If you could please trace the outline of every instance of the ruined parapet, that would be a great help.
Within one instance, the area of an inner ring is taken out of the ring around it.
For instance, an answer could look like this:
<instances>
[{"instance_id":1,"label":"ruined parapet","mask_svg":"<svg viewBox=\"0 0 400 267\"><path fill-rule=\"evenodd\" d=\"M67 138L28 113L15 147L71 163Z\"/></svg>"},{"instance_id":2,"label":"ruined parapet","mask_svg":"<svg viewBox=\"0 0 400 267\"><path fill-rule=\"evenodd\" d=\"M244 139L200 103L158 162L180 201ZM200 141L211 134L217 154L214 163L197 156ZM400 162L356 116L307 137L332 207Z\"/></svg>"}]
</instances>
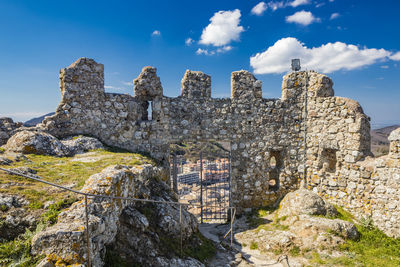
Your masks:
<instances>
[{"instance_id":1,"label":"ruined parapet","mask_svg":"<svg viewBox=\"0 0 400 267\"><path fill-rule=\"evenodd\" d=\"M143 68L141 74L133 81L135 86L134 91L134 95L141 100L151 101L158 97L163 97L163 90L160 79L156 73L156 68L148 66Z\"/></svg>"},{"instance_id":2,"label":"ruined parapet","mask_svg":"<svg viewBox=\"0 0 400 267\"><path fill-rule=\"evenodd\" d=\"M181 96L188 98L211 98L211 77L203 73L204 72L196 71L186 70L185 74L181 82Z\"/></svg>"},{"instance_id":3,"label":"ruined parapet","mask_svg":"<svg viewBox=\"0 0 400 267\"><path fill-rule=\"evenodd\" d=\"M139 76L133 81L135 86L134 91L135 97L138 101L137 110L140 115L138 116L144 121L159 118L159 111L160 110L156 111L153 106L153 101L158 102L163 95L163 90L160 79L157 75L156 72L157 69L153 67L148 66L143 68ZM149 106L151 110L151 113L149 113Z\"/></svg>"},{"instance_id":4,"label":"ruined parapet","mask_svg":"<svg viewBox=\"0 0 400 267\"><path fill-rule=\"evenodd\" d=\"M388 139L390 142L390 148L389 153L390 157L398 159L400 159L400 128L395 129L397 130L392 131L388 138Z\"/></svg>"},{"instance_id":5,"label":"ruined parapet","mask_svg":"<svg viewBox=\"0 0 400 267\"><path fill-rule=\"evenodd\" d=\"M62 97L64 101L68 101L72 99L80 99L83 103L85 102L89 104L92 100L104 95L104 65L96 62L92 59L86 58L80 58L68 67L60 70L60 86Z\"/></svg>"},{"instance_id":6,"label":"ruined parapet","mask_svg":"<svg viewBox=\"0 0 400 267\"><path fill-rule=\"evenodd\" d=\"M318 73L314 71L308 71L307 76L308 96L311 97L330 97L334 96L333 83L333 81L327 76L323 74Z\"/></svg>"},{"instance_id":7,"label":"ruined parapet","mask_svg":"<svg viewBox=\"0 0 400 267\"><path fill-rule=\"evenodd\" d=\"M238 71L232 72L231 77L231 98L234 99L246 100L261 99L262 97L262 82L256 79L251 73L247 71L242 70Z\"/></svg>"},{"instance_id":8,"label":"ruined parapet","mask_svg":"<svg viewBox=\"0 0 400 267\"><path fill-rule=\"evenodd\" d=\"M299 97L304 91L307 85L308 97L330 97L334 96L333 83L331 79L325 75L318 73L314 71L302 71L300 72L292 72L288 74L283 77L282 88L282 100L286 100Z\"/></svg>"}]
</instances>

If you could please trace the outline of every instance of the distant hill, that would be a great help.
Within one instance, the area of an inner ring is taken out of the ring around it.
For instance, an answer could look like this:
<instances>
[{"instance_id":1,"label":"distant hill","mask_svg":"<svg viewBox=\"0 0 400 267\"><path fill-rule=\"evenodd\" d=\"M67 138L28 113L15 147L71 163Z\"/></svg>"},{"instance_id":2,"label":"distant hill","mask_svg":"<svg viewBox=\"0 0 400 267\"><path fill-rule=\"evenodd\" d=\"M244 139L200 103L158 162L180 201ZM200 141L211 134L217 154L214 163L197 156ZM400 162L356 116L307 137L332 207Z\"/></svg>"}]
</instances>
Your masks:
<instances>
[{"instance_id":1,"label":"distant hill","mask_svg":"<svg viewBox=\"0 0 400 267\"><path fill-rule=\"evenodd\" d=\"M54 115L55 113L56 112L53 112L46 114L40 117L34 118L31 119L25 122L24 121L24 126L29 127L35 126L40 123L42 122L45 117Z\"/></svg>"},{"instance_id":2,"label":"distant hill","mask_svg":"<svg viewBox=\"0 0 400 267\"><path fill-rule=\"evenodd\" d=\"M400 127L400 125L395 125L386 127L378 129L372 130L371 131L371 150L376 157L388 154L390 141L389 143L388 138L388 137L391 132L396 129Z\"/></svg>"}]
</instances>

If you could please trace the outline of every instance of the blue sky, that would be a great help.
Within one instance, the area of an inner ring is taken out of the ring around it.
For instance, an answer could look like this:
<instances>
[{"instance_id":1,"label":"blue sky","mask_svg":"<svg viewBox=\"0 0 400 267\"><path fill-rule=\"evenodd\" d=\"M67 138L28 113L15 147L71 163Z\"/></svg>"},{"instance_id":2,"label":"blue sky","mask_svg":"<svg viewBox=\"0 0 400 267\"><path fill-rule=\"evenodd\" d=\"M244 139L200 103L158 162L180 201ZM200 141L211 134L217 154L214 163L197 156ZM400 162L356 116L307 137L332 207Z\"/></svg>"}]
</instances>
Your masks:
<instances>
[{"instance_id":1,"label":"blue sky","mask_svg":"<svg viewBox=\"0 0 400 267\"><path fill-rule=\"evenodd\" d=\"M90 57L105 65L105 79L106 91L133 94L132 80L138 76L142 68L149 65L157 67L166 96L176 96L180 94L180 82L186 69L202 71L212 76L212 96L217 97L228 97L230 93L230 72L243 69L253 72L257 78L263 81L263 95L267 98L280 98L282 77L290 68L289 58L300 57L304 67L325 73L333 79L335 94L355 99L361 103L373 126L400 123L400 53L400 23L398 17L400 1L320 0L244 1L74 1L0 1L0 116L10 116L17 121L23 121L55 110L60 98L58 73L60 68L66 67L80 57Z\"/></svg>"}]
</instances>

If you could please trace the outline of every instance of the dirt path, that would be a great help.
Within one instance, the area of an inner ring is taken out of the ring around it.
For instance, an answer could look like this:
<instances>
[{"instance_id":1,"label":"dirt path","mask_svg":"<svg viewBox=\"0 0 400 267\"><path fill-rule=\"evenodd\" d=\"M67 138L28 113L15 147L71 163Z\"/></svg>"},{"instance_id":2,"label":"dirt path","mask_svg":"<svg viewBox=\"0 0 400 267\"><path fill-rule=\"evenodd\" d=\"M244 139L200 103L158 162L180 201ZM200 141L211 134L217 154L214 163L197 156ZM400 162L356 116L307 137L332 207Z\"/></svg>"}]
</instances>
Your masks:
<instances>
[{"instance_id":1,"label":"dirt path","mask_svg":"<svg viewBox=\"0 0 400 267\"><path fill-rule=\"evenodd\" d=\"M257 266L255 267L267 266L274 267L301 266L288 259L289 265L288 265L285 257L273 256L261 254L258 250L250 249L248 246L244 247L241 245L234 239L232 249L230 246L230 234L224 239L224 235L229 231L230 227L229 225L219 224L202 224L198 227L203 235L217 244L217 253L215 257L208 262L207 266L218 267L238 266L240 267ZM245 231L249 228L244 218L239 218L234 225L234 233Z\"/></svg>"}]
</instances>

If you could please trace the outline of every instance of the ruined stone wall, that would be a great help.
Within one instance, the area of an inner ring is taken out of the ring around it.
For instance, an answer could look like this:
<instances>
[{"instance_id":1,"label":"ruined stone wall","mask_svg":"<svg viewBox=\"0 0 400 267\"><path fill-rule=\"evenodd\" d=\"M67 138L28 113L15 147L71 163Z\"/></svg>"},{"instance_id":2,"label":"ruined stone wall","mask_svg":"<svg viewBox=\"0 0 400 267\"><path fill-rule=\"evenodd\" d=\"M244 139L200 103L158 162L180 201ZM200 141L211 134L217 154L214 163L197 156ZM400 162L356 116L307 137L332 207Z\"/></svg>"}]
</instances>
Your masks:
<instances>
[{"instance_id":1,"label":"ruined stone wall","mask_svg":"<svg viewBox=\"0 0 400 267\"><path fill-rule=\"evenodd\" d=\"M2 117L4 118L0 118L0 146L4 145L11 136L15 133L16 129L17 129L22 126L22 123L18 122L16 123L10 118Z\"/></svg>"},{"instance_id":2,"label":"ruined stone wall","mask_svg":"<svg viewBox=\"0 0 400 267\"><path fill-rule=\"evenodd\" d=\"M274 204L288 192L298 188L306 170L308 186L328 198L335 198L335 202L359 213L365 214L364 207L358 204L368 200L349 188L364 183L360 165L370 153L369 120L358 103L352 100L334 96L333 83L327 76L312 71L290 73L283 78L281 99L262 99L261 83L248 71L233 72L231 78L231 98L211 99L211 77L201 72L187 70L182 81L181 96L173 98L163 96L163 89L155 68L146 67L135 81L134 96L104 93L104 66L90 59L82 58L60 72L62 99L55 115L45 119L40 127L59 137L80 134L95 136L106 144L134 151L146 152L168 167L169 143L185 141L227 141L231 143L232 153L232 204L241 209ZM374 191L379 184L391 187L390 183L385 181L387 175L394 177L395 170L385 163L376 173L377 180L371 184ZM384 225L376 218L377 225L389 232L396 227ZM382 197L377 193L372 196L368 203L375 203ZM387 216L391 221L398 217L396 212L389 211ZM386 190L384 196L389 200L392 196ZM359 177L351 173L358 168ZM398 151L398 145L393 145L391 150ZM276 166L271 165L271 158L275 158ZM147 112L151 103L151 118Z\"/></svg>"}]
</instances>

